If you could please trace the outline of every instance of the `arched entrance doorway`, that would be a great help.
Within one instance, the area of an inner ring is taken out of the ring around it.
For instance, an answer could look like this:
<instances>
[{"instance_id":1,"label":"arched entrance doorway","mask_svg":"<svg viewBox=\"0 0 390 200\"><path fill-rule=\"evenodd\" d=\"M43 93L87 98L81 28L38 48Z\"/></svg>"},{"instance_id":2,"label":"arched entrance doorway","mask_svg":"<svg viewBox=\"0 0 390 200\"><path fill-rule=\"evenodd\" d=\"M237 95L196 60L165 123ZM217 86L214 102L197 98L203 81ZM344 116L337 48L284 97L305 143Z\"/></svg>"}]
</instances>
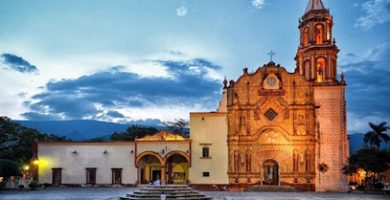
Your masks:
<instances>
[{"instance_id":1,"label":"arched entrance doorway","mask_svg":"<svg viewBox=\"0 0 390 200\"><path fill-rule=\"evenodd\" d=\"M162 183L162 174L164 174L164 171L161 158L157 155L149 154L144 154L146 155L141 155L138 160L137 158L138 168L138 180L140 184L148 184L157 180L160 180Z\"/></svg>"},{"instance_id":2,"label":"arched entrance doorway","mask_svg":"<svg viewBox=\"0 0 390 200\"><path fill-rule=\"evenodd\" d=\"M271 159L270 159L263 161L263 185L278 185L279 183L279 168L278 164L275 160Z\"/></svg>"},{"instance_id":3,"label":"arched entrance doorway","mask_svg":"<svg viewBox=\"0 0 390 200\"><path fill-rule=\"evenodd\" d=\"M189 173L189 166L190 164L188 155L181 153L174 152L172 153L167 155L165 159L166 175L165 179L167 184L186 184L188 183Z\"/></svg>"}]
</instances>

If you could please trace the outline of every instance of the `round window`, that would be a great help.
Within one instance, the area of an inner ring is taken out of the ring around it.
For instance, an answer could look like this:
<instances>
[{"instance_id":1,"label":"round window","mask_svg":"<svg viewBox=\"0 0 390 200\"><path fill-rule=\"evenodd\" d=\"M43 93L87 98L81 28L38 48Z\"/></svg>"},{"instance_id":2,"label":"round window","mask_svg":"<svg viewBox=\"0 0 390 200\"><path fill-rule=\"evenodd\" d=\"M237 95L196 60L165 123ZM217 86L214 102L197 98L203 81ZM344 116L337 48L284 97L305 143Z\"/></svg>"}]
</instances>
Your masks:
<instances>
[{"instance_id":1,"label":"round window","mask_svg":"<svg viewBox=\"0 0 390 200\"><path fill-rule=\"evenodd\" d=\"M273 77L271 77L267 79L267 81L268 85L273 86L276 84L276 79Z\"/></svg>"}]
</instances>

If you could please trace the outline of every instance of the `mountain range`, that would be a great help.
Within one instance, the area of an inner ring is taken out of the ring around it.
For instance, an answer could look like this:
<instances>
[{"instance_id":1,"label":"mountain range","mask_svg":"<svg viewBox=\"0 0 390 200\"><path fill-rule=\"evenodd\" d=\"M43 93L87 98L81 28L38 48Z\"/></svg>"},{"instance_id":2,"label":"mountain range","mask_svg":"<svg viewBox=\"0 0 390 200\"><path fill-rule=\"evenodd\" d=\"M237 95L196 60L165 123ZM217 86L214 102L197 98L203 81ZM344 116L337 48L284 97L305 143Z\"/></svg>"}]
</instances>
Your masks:
<instances>
[{"instance_id":1,"label":"mountain range","mask_svg":"<svg viewBox=\"0 0 390 200\"><path fill-rule=\"evenodd\" d=\"M78 141L91 139L96 138L108 139L110 135L116 132L125 132L126 128L132 125L138 125L140 126L162 128L162 122L159 120L152 119L148 120L144 120L134 121L126 124L106 122L91 120L80 120L58 121L25 121L19 120L15 122L27 127L36 129L43 133L53 134L60 136L65 136L70 139Z\"/></svg>"},{"instance_id":2,"label":"mountain range","mask_svg":"<svg viewBox=\"0 0 390 200\"><path fill-rule=\"evenodd\" d=\"M159 129L163 128L161 120L156 119L146 120L134 121L130 123L125 124L105 122L100 121L88 120L55 121L14 121L20 124L27 127L36 129L41 132L46 133L53 134L66 137L76 141L87 140L95 138L109 139L110 135L115 132L121 132L125 131L128 126L135 125L143 126L148 127L154 127ZM353 133L349 134L350 142L350 153L353 153L362 148L364 144L363 139L365 134L359 133ZM390 148L390 143L382 144L382 148Z\"/></svg>"}]
</instances>

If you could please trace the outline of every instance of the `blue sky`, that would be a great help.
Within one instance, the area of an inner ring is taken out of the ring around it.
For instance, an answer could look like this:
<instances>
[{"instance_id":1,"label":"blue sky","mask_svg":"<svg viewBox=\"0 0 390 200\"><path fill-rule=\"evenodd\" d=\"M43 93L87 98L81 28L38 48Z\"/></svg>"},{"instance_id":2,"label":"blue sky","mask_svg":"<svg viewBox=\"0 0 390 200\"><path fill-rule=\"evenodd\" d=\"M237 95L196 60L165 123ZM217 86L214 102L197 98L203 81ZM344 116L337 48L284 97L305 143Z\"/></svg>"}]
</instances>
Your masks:
<instances>
[{"instance_id":1,"label":"blue sky","mask_svg":"<svg viewBox=\"0 0 390 200\"><path fill-rule=\"evenodd\" d=\"M273 49L277 54L273 60L293 72L295 65L294 58L298 44L298 20L306 8L307 0L232 0L160 1L154 0L132 1L107 1L103 0L65 1L52 0L38 1L16 0L0 0L0 114L16 119L46 120L93 119L117 122L146 119L172 120L176 118L188 118L190 112L216 110L221 90L221 82L224 76L230 79L238 79L243 67L248 67L250 71L268 62L267 52ZM368 121L376 122L390 119L390 88L390 54L390 0L322 0L330 10L335 22L334 33L339 49L339 72L345 71L347 83L348 127L352 133L366 130Z\"/></svg>"}]
</instances>

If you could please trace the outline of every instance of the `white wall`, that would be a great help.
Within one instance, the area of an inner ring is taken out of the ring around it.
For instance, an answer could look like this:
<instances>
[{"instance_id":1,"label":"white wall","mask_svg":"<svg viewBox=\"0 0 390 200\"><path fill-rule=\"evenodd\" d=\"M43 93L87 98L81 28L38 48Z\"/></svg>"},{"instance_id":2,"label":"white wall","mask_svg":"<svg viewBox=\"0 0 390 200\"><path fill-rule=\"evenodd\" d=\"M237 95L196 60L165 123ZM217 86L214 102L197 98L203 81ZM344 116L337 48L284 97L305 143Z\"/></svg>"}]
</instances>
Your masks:
<instances>
[{"instance_id":1,"label":"white wall","mask_svg":"<svg viewBox=\"0 0 390 200\"><path fill-rule=\"evenodd\" d=\"M130 142L117 142L95 143L50 143L38 143L38 157L40 161L39 166L39 183L52 183L52 168L62 168L62 184L86 184L86 168L97 168L96 173L96 184L112 184L112 173L111 168L122 168L122 184L135 184L137 180L137 170L134 163L135 152L134 151L134 143ZM106 149L107 153L103 153ZM72 152L77 151L77 154Z\"/></svg>"},{"instance_id":2,"label":"white wall","mask_svg":"<svg viewBox=\"0 0 390 200\"><path fill-rule=\"evenodd\" d=\"M192 141L192 165L189 172L190 178L190 182L193 184L228 184L228 177L227 173L228 169L228 157L227 134L227 114L223 112L216 113L190 113L190 134ZM206 159L202 158L202 150L203 144L208 144L209 149L210 159ZM210 172L210 177L203 177L202 172Z\"/></svg>"}]
</instances>

